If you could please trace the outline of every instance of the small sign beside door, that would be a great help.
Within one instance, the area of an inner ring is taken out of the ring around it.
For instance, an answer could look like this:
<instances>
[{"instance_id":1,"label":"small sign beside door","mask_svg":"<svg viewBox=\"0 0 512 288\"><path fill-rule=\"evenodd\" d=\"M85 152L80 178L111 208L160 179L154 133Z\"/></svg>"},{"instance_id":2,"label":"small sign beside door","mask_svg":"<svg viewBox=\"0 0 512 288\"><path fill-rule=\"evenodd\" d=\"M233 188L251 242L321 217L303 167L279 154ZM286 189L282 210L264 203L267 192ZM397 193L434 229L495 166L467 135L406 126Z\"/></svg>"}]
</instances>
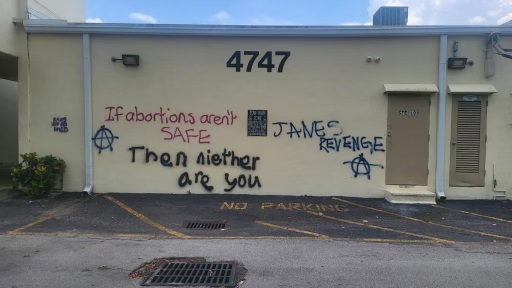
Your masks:
<instances>
[{"instance_id":1,"label":"small sign beside door","mask_svg":"<svg viewBox=\"0 0 512 288\"><path fill-rule=\"evenodd\" d=\"M419 111L413 110L402 110L398 111L398 113L400 116L415 116L419 115Z\"/></svg>"}]
</instances>

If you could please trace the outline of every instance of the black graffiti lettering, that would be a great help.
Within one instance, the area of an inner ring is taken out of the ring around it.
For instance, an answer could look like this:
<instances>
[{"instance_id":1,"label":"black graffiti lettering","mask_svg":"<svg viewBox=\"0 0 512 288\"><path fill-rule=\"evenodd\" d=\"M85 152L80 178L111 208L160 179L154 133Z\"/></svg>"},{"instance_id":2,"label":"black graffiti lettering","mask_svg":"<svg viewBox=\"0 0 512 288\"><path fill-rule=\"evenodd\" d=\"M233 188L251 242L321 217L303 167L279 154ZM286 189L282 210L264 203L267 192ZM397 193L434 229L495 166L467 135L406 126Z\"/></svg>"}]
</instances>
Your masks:
<instances>
[{"instance_id":1,"label":"black graffiti lettering","mask_svg":"<svg viewBox=\"0 0 512 288\"><path fill-rule=\"evenodd\" d=\"M203 152L200 152L197 158L196 164L197 163L199 165L204 165L205 163L205 156Z\"/></svg>"},{"instance_id":2,"label":"black graffiti lettering","mask_svg":"<svg viewBox=\"0 0 512 288\"><path fill-rule=\"evenodd\" d=\"M148 163L150 162L150 158L153 157L153 161L155 162L158 161L158 155L155 153L146 148L145 160L147 164Z\"/></svg>"},{"instance_id":3,"label":"black graffiti lettering","mask_svg":"<svg viewBox=\"0 0 512 288\"><path fill-rule=\"evenodd\" d=\"M219 154L215 154L213 155L212 156L212 161L213 165L217 166L221 164L222 162L222 160Z\"/></svg>"},{"instance_id":4,"label":"black graffiti lettering","mask_svg":"<svg viewBox=\"0 0 512 288\"><path fill-rule=\"evenodd\" d=\"M315 133L317 137L324 137L326 135L325 132L323 132L325 129L326 128L322 125L318 125L323 123L323 121L321 120L317 120L313 122L314 124L315 129ZM311 136L310 138L312 138Z\"/></svg>"},{"instance_id":5,"label":"black graffiti lettering","mask_svg":"<svg viewBox=\"0 0 512 288\"><path fill-rule=\"evenodd\" d=\"M200 171L200 172L195 173L195 181L194 181L196 184L199 183L203 186L203 188L209 192L210 192L215 188L212 186L208 185L210 179L209 176Z\"/></svg>"},{"instance_id":6,"label":"black graffiti lettering","mask_svg":"<svg viewBox=\"0 0 512 288\"><path fill-rule=\"evenodd\" d=\"M321 120L316 120L311 122L311 129L309 129L309 128L305 121L301 121L302 126L303 136L305 138L313 138L313 135L316 135L318 137L323 137L326 135L324 131L325 129L324 125L322 123L325 121ZM290 128L292 124L293 125L294 124L290 123Z\"/></svg>"},{"instance_id":7,"label":"black graffiti lettering","mask_svg":"<svg viewBox=\"0 0 512 288\"><path fill-rule=\"evenodd\" d=\"M371 164L364 158L364 154L362 153L356 157L352 160L343 162L343 164L349 164L353 173L356 179L359 175L366 176L369 181L371 179L371 175L372 167L378 167L384 170L384 166L379 164Z\"/></svg>"},{"instance_id":8,"label":"black graffiti lettering","mask_svg":"<svg viewBox=\"0 0 512 288\"><path fill-rule=\"evenodd\" d=\"M173 163L171 154L166 152L159 155L144 146L132 146L127 150L131 151L131 161L132 163L136 161L136 150L145 150L145 160L144 158L145 163L154 162L160 162L161 165L165 167L171 167L176 166L176 167L180 166L187 167L187 155L183 152L178 152L176 155L176 161L177 162Z\"/></svg>"},{"instance_id":9,"label":"black graffiti lettering","mask_svg":"<svg viewBox=\"0 0 512 288\"><path fill-rule=\"evenodd\" d=\"M279 132L274 132L274 137L279 137L281 134L283 130L283 125L288 125L288 122L275 122L271 124L275 125L279 125Z\"/></svg>"},{"instance_id":10,"label":"black graffiti lettering","mask_svg":"<svg viewBox=\"0 0 512 288\"><path fill-rule=\"evenodd\" d=\"M132 146L134 147L130 147L128 150L132 151L132 158L131 162L135 162L135 153L136 155L135 151L137 150L141 150L145 149L145 146Z\"/></svg>"},{"instance_id":11,"label":"black graffiti lettering","mask_svg":"<svg viewBox=\"0 0 512 288\"><path fill-rule=\"evenodd\" d=\"M176 166L180 166L181 163L183 163L183 167L187 167L187 155L183 152L178 152L176 156Z\"/></svg>"},{"instance_id":12,"label":"black graffiti lettering","mask_svg":"<svg viewBox=\"0 0 512 288\"><path fill-rule=\"evenodd\" d=\"M304 121L300 121L302 122L302 126L304 137L305 138L311 138L313 137L314 129L315 131L314 126L316 121L312 123L312 125L311 130L308 130L308 127Z\"/></svg>"},{"instance_id":13,"label":"black graffiti lettering","mask_svg":"<svg viewBox=\"0 0 512 288\"><path fill-rule=\"evenodd\" d=\"M253 180L252 175L249 175L248 183L248 187L251 188L253 188L257 186L259 188L263 187L262 186L258 176L256 176L255 175L254 180L252 183L251 180Z\"/></svg>"},{"instance_id":14,"label":"black graffiti lettering","mask_svg":"<svg viewBox=\"0 0 512 288\"><path fill-rule=\"evenodd\" d=\"M227 184L231 186L230 188L225 188L224 191L226 192L230 192L235 188L237 183L237 179L235 177L231 182L229 179L229 173L225 173L225 182L226 180Z\"/></svg>"},{"instance_id":15,"label":"black graffiti lettering","mask_svg":"<svg viewBox=\"0 0 512 288\"><path fill-rule=\"evenodd\" d=\"M236 156L234 152L235 151L232 151L231 166L237 166L243 169L247 170L251 170L253 166L249 165L250 161L250 156L248 155L240 157Z\"/></svg>"},{"instance_id":16,"label":"black graffiti lettering","mask_svg":"<svg viewBox=\"0 0 512 288\"><path fill-rule=\"evenodd\" d=\"M205 152L200 152L195 160L198 165L213 166L229 166L238 167L244 170L256 171L260 157L249 155L237 156L235 151L229 151L225 149L220 153L213 153L209 149ZM181 166L186 168L188 158L187 154L183 152L177 152L175 159L173 154L169 152L158 153L145 146L132 146L127 150L131 151L131 162L134 163L137 159L136 155L138 150L144 150L140 153L138 162L149 163L157 162L164 167L177 168ZM215 187L210 184L211 177L207 174L201 171L194 173L190 171L185 171L180 174L178 178L178 186L181 188L194 185L199 184L208 192L214 191ZM258 176L254 176L250 174L241 174L236 177L230 178L229 173L225 173L225 179L227 186L223 191L230 192L237 188L241 189L248 188L261 188L262 184Z\"/></svg>"},{"instance_id":17,"label":"black graffiti lettering","mask_svg":"<svg viewBox=\"0 0 512 288\"><path fill-rule=\"evenodd\" d=\"M227 165L227 162L226 157L230 157L232 154L232 153L227 151L227 149L224 149L223 153L222 154L223 160L223 164L226 165Z\"/></svg>"},{"instance_id":18,"label":"black graffiti lettering","mask_svg":"<svg viewBox=\"0 0 512 288\"><path fill-rule=\"evenodd\" d=\"M230 165L235 167L239 167L245 170L256 170L257 166L257 163L260 159L260 157L247 155L241 156L237 156L234 151L228 151L226 149L221 153L211 154L211 150L207 150L206 155L204 152L200 152L197 157L196 162L199 165L209 165L218 166L222 165L226 166Z\"/></svg>"},{"instance_id":19,"label":"black graffiti lettering","mask_svg":"<svg viewBox=\"0 0 512 288\"><path fill-rule=\"evenodd\" d=\"M252 167L251 167L254 172L256 169L256 164L259 159L260 161L260 157L252 157Z\"/></svg>"},{"instance_id":20,"label":"black graffiti lettering","mask_svg":"<svg viewBox=\"0 0 512 288\"><path fill-rule=\"evenodd\" d=\"M301 129L297 129L293 123L291 121L289 124L289 132L286 133L291 136L289 137L292 138L293 138L294 133L297 137L297 138L301 138L300 135L300 134L302 131Z\"/></svg>"},{"instance_id":21,"label":"black graffiti lettering","mask_svg":"<svg viewBox=\"0 0 512 288\"><path fill-rule=\"evenodd\" d=\"M250 161L250 156L246 155L248 156L244 156L239 159L241 159L240 163L240 167L246 170L251 170L251 166L249 165Z\"/></svg>"},{"instance_id":22,"label":"black graffiti lettering","mask_svg":"<svg viewBox=\"0 0 512 288\"><path fill-rule=\"evenodd\" d=\"M308 139L325 137L326 133L325 120L315 120L310 122L304 121L293 123L295 122L274 122L273 125L279 125L278 131L274 132L274 137L278 137L282 134L283 130L287 128L286 134L292 139L295 138L301 139L300 138ZM340 128L335 126L340 121L332 120L327 122L327 128L339 130ZM340 136L340 133L335 134Z\"/></svg>"},{"instance_id":23,"label":"black graffiti lettering","mask_svg":"<svg viewBox=\"0 0 512 288\"><path fill-rule=\"evenodd\" d=\"M242 174L237 177L236 177L231 180L230 179L229 173L225 173L225 180L229 187L224 189L225 192L231 192L236 187L243 189L244 187L252 188L256 187L261 188L262 186L258 176L254 176L250 175L246 176L245 174Z\"/></svg>"},{"instance_id":24,"label":"black graffiti lettering","mask_svg":"<svg viewBox=\"0 0 512 288\"><path fill-rule=\"evenodd\" d=\"M168 153L163 153L160 157L160 163L164 166L169 167L173 167L173 163L171 161L171 155ZM155 155L156 157L156 154Z\"/></svg>"},{"instance_id":25,"label":"black graffiti lettering","mask_svg":"<svg viewBox=\"0 0 512 288\"><path fill-rule=\"evenodd\" d=\"M247 180L246 176L242 174L242 175L239 176L238 181L238 186L241 188L245 188L246 184L247 184Z\"/></svg>"},{"instance_id":26,"label":"black graffiti lettering","mask_svg":"<svg viewBox=\"0 0 512 288\"><path fill-rule=\"evenodd\" d=\"M181 174L178 180L178 184L181 188L192 185L193 182L190 179L188 172L185 172Z\"/></svg>"}]
</instances>

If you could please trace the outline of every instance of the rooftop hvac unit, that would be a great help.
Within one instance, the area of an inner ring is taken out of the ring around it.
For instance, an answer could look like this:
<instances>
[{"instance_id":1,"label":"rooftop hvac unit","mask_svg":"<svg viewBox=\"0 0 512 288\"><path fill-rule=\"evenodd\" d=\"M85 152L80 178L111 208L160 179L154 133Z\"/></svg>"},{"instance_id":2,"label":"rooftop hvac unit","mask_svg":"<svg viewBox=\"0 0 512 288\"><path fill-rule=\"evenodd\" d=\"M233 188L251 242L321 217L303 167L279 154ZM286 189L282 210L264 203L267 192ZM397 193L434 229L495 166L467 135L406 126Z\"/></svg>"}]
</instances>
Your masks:
<instances>
[{"instance_id":1,"label":"rooftop hvac unit","mask_svg":"<svg viewBox=\"0 0 512 288\"><path fill-rule=\"evenodd\" d=\"M373 17L373 26L406 26L408 21L408 7L388 7L384 6L379 8L376 12Z\"/></svg>"}]
</instances>

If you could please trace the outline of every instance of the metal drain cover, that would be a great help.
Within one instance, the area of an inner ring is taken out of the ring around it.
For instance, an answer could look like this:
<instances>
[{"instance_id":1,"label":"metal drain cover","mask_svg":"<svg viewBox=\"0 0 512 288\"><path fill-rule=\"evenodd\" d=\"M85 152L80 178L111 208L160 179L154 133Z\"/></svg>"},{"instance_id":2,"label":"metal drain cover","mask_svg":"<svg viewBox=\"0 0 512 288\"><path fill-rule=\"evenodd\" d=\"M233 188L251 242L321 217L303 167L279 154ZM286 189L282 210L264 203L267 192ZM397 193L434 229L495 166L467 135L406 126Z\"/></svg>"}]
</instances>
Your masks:
<instances>
[{"instance_id":1,"label":"metal drain cover","mask_svg":"<svg viewBox=\"0 0 512 288\"><path fill-rule=\"evenodd\" d=\"M229 262L197 262L193 263L187 262L162 262L152 274L143 282L142 286L210 286L214 287L227 286L235 287L236 269L236 264Z\"/></svg>"},{"instance_id":2,"label":"metal drain cover","mask_svg":"<svg viewBox=\"0 0 512 288\"><path fill-rule=\"evenodd\" d=\"M224 230L228 228L226 222L222 222L202 221L190 221L184 223L183 227L189 229L211 230Z\"/></svg>"}]
</instances>

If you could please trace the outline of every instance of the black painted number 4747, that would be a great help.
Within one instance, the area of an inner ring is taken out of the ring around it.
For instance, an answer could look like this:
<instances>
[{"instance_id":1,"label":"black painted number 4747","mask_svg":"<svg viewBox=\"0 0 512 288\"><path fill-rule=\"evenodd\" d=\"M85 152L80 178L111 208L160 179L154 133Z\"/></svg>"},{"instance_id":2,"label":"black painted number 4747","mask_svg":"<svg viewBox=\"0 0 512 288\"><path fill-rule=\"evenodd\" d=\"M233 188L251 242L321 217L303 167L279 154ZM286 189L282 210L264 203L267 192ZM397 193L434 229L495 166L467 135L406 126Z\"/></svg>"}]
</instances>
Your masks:
<instances>
[{"instance_id":1,"label":"black painted number 4747","mask_svg":"<svg viewBox=\"0 0 512 288\"><path fill-rule=\"evenodd\" d=\"M267 72L272 72L275 67L273 60L273 55L272 51L266 51L261 57L258 62L258 68L266 69ZM226 63L226 67L231 68L235 68L236 72L240 72L244 65L242 62L242 51L235 51ZM252 72L252 68L254 63L260 55L260 51L243 51L243 56L251 56L246 66L246 72ZM279 73L283 72L284 66L291 53L290 51L275 51L274 54L276 56L282 56L276 71Z\"/></svg>"}]
</instances>

